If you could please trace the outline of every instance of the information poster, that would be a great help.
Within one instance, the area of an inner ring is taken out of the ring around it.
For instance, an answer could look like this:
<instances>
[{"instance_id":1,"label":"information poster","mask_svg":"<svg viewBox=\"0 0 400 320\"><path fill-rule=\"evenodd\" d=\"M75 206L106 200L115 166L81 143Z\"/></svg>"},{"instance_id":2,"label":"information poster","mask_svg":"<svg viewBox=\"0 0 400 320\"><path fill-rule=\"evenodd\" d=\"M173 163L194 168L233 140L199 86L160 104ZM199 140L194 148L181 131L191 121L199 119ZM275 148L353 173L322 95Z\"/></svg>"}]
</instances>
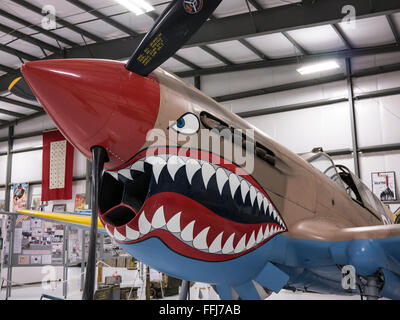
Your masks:
<instances>
[{"instance_id":1,"label":"information poster","mask_svg":"<svg viewBox=\"0 0 400 320\"><path fill-rule=\"evenodd\" d=\"M13 204L12 209L14 213L18 210L23 209L27 209L28 207L28 190L29 186L28 183L17 183L19 184L14 184L13 189Z\"/></svg>"},{"instance_id":2,"label":"information poster","mask_svg":"<svg viewBox=\"0 0 400 320\"><path fill-rule=\"evenodd\" d=\"M395 172L376 172L371 174L372 188L373 193L382 201L393 201L397 200L396 189Z\"/></svg>"}]
</instances>

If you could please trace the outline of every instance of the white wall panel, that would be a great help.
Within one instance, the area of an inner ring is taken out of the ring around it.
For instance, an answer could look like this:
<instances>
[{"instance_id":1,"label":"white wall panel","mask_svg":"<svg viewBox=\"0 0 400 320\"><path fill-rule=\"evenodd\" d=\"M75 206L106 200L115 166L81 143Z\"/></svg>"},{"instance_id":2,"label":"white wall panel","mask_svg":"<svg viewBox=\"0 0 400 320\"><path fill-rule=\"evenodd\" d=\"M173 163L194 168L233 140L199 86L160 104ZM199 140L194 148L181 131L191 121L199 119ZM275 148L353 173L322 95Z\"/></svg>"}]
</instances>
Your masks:
<instances>
[{"instance_id":1,"label":"white wall panel","mask_svg":"<svg viewBox=\"0 0 400 320\"><path fill-rule=\"evenodd\" d=\"M27 121L23 122L15 126L14 133L15 135L28 133L38 131L42 131L55 128L56 126L52 120L46 115Z\"/></svg>"},{"instance_id":2,"label":"white wall panel","mask_svg":"<svg viewBox=\"0 0 400 320\"><path fill-rule=\"evenodd\" d=\"M356 102L356 114L359 146L361 147L378 145L383 144L387 144L400 143L400 132L399 128L400 124L400 108L399 110L400 95L381 98L364 100Z\"/></svg>"},{"instance_id":3,"label":"white wall panel","mask_svg":"<svg viewBox=\"0 0 400 320\"><path fill-rule=\"evenodd\" d=\"M400 177L400 152L398 151L396 152L365 154L360 157L360 167L362 179L366 184L370 188L372 188L371 181L371 172L378 172L395 171L396 175L397 195L399 195Z\"/></svg>"},{"instance_id":4,"label":"white wall panel","mask_svg":"<svg viewBox=\"0 0 400 320\"><path fill-rule=\"evenodd\" d=\"M0 129L0 138L7 137L8 135L8 128L2 128L4 129Z\"/></svg>"},{"instance_id":5,"label":"white wall panel","mask_svg":"<svg viewBox=\"0 0 400 320\"><path fill-rule=\"evenodd\" d=\"M11 181L13 183L34 181L42 179L42 150L37 151L28 152L13 154Z\"/></svg>"},{"instance_id":6,"label":"white wall panel","mask_svg":"<svg viewBox=\"0 0 400 320\"><path fill-rule=\"evenodd\" d=\"M17 150L25 148L42 147L43 145L43 143L42 136L35 136L33 137L21 139L15 139L14 142L13 146L13 150Z\"/></svg>"},{"instance_id":7,"label":"white wall panel","mask_svg":"<svg viewBox=\"0 0 400 320\"><path fill-rule=\"evenodd\" d=\"M7 152L8 148L8 142L0 142L0 152Z\"/></svg>"},{"instance_id":8,"label":"white wall panel","mask_svg":"<svg viewBox=\"0 0 400 320\"><path fill-rule=\"evenodd\" d=\"M308 102L318 100L343 97L347 96L346 81L340 81L333 83L287 91L271 94L252 97L232 101L228 101L223 103L226 107L234 112L242 112L289 105Z\"/></svg>"},{"instance_id":9,"label":"white wall panel","mask_svg":"<svg viewBox=\"0 0 400 320\"><path fill-rule=\"evenodd\" d=\"M355 57L351 59L353 72L354 71L365 69L391 64L399 63L400 61L400 54L399 52L395 52L393 53L388 53L376 55Z\"/></svg>"},{"instance_id":10,"label":"white wall panel","mask_svg":"<svg viewBox=\"0 0 400 320\"><path fill-rule=\"evenodd\" d=\"M86 172L86 159L81 153L76 150L75 149L74 156L74 163L73 176L76 177L80 177L85 176Z\"/></svg>"},{"instance_id":11,"label":"white wall panel","mask_svg":"<svg viewBox=\"0 0 400 320\"><path fill-rule=\"evenodd\" d=\"M7 156L0 156L0 185L4 185L6 180L6 174Z\"/></svg>"},{"instance_id":12,"label":"white wall panel","mask_svg":"<svg viewBox=\"0 0 400 320\"><path fill-rule=\"evenodd\" d=\"M202 91L213 97L222 95L235 93L249 90L275 86L290 83L303 81L313 79L317 80L321 77L343 73L345 69L343 61L339 59L340 69L333 70L305 76L300 75L297 71L304 64L300 64L278 67L243 71L237 72L202 76Z\"/></svg>"},{"instance_id":13,"label":"white wall panel","mask_svg":"<svg viewBox=\"0 0 400 320\"><path fill-rule=\"evenodd\" d=\"M315 108L249 118L248 121L288 148L297 153L306 152L310 151L315 147L322 147L327 150L350 148L351 142L349 112L347 103L342 103L322 108Z\"/></svg>"},{"instance_id":14,"label":"white wall panel","mask_svg":"<svg viewBox=\"0 0 400 320\"><path fill-rule=\"evenodd\" d=\"M369 92L374 91L383 90L391 88L396 88L400 86L399 80L400 78L400 71L396 71L398 72L393 72L384 74L365 77L359 78L354 79L353 83L354 85L354 90L355 94L360 94Z\"/></svg>"}]
</instances>

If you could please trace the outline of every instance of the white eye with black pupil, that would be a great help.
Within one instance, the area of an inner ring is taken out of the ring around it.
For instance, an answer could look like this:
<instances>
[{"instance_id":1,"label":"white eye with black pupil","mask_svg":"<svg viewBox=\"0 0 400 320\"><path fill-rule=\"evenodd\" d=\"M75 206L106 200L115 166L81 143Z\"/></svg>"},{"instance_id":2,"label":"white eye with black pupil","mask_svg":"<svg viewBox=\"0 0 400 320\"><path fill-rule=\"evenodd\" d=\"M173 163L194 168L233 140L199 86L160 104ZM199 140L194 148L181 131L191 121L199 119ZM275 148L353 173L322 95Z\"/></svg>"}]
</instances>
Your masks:
<instances>
[{"instance_id":1,"label":"white eye with black pupil","mask_svg":"<svg viewBox=\"0 0 400 320\"><path fill-rule=\"evenodd\" d=\"M199 130L200 126L199 120L198 120L197 116L191 113L187 113L178 119L174 125L173 124L171 128L180 133L188 135L195 134Z\"/></svg>"}]
</instances>

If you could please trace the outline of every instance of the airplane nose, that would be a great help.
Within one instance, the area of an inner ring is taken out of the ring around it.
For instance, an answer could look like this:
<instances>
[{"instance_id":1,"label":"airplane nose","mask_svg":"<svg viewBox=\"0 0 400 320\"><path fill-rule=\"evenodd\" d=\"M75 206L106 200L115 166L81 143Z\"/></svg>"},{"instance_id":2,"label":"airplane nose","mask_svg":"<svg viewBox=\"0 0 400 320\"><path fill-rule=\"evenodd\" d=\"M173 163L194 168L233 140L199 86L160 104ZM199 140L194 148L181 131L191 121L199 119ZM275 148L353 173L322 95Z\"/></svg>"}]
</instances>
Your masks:
<instances>
[{"instance_id":1,"label":"airplane nose","mask_svg":"<svg viewBox=\"0 0 400 320\"><path fill-rule=\"evenodd\" d=\"M154 77L143 77L126 70L122 62L104 60L74 59L72 60L50 60L25 63L22 67L22 74L43 107L66 138L85 156L91 160L91 146L101 146L106 149L110 160L104 167L108 170L121 167L145 145L147 132L154 127L158 115L160 102L160 86Z\"/></svg>"}]
</instances>

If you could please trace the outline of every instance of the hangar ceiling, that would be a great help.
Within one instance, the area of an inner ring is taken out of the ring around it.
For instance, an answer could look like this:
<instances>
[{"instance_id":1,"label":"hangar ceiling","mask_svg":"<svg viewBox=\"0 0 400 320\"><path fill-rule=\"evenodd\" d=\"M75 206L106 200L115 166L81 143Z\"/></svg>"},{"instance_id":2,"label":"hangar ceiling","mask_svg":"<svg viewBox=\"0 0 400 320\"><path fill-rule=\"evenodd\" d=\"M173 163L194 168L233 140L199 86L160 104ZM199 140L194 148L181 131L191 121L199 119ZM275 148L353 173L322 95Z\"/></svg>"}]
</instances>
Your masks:
<instances>
[{"instance_id":1,"label":"hangar ceiling","mask_svg":"<svg viewBox=\"0 0 400 320\"><path fill-rule=\"evenodd\" d=\"M400 51L400 4L398 0L313 0L230 0L222 2L211 18L190 41L162 66L182 77L198 77L204 75L302 63L319 59L334 57L344 58ZM36 0L5 0L0 3L0 93L0 128L45 114L39 104L25 101L7 93L7 88L11 81L19 75L19 67L26 61L66 58L102 58L122 60L128 58L152 24L166 7L170 1L149 0L156 10L137 16L112 0L53 0L49 2L56 8L56 29L48 30L42 28L42 8L50 1ZM274 88L262 88L229 96L216 97L220 102L256 94L261 94L296 87L296 83ZM356 7L357 29L343 22L342 8L349 5ZM386 71L379 68L375 70L366 70L364 74ZM400 65L392 65L385 69L400 70ZM336 80L328 77L316 82ZM346 75L337 75L338 79Z\"/></svg>"}]
</instances>

